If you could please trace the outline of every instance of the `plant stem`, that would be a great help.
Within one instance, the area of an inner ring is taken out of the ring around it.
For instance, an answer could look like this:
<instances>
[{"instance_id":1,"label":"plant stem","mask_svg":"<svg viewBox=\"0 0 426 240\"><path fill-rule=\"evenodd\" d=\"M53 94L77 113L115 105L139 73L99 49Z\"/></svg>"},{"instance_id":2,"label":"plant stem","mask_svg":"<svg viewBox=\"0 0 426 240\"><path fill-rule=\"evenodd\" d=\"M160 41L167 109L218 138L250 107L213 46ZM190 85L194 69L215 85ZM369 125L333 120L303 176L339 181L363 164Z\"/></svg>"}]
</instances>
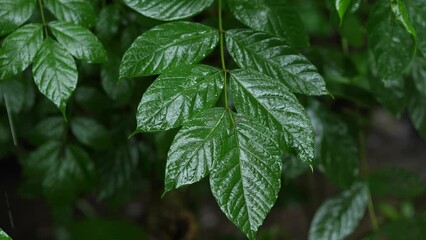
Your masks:
<instances>
[{"instance_id":1,"label":"plant stem","mask_svg":"<svg viewBox=\"0 0 426 240\"><path fill-rule=\"evenodd\" d=\"M227 74L228 70L226 68L225 58L224 39L224 33L222 21L222 0L218 0L218 12L219 24L220 44L220 49L221 61L222 69L224 73L224 86L223 86L225 97L225 107L229 114L229 116L233 125L235 126L235 123L233 117L232 112L229 108L228 98L227 79Z\"/></svg>"},{"instance_id":2,"label":"plant stem","mask_svg":"<svg viewBox=\"0 0 426 240\"><path fill-rule=\"evenodd\" d=\"M14 126L12 114L10 108L6 94L4 94L4 99L7 113L10 127L13 141L14 145L16 146L18 145L17 140L16 134L15 132L15 128Z\"/></svg>"},{"instance_id":3,"label":"plant stem","mask_svg":"<svg viewBox=\"0 0 426 240\"><path fill-rule=\"evenodd\" d=\"M49 36L48 35L48 32L47 25L44 14L43 5L41 0L38 0L38 3L40 11L43 24L44 28L45 37Z\"/></svg>"}]
</instances>

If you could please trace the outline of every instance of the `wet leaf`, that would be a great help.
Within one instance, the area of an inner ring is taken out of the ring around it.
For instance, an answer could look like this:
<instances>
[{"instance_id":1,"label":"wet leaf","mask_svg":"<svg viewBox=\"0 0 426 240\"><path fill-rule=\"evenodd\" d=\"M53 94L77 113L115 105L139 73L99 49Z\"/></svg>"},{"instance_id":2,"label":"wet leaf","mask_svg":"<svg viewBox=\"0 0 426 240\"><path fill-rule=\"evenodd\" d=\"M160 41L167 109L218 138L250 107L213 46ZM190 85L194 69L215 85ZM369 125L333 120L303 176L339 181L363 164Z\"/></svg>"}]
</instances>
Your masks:
<instances>
[{"instance_id":1,"label":"wet leaf","mask_svg":"<svg viewBox=\"0 0 426 240\"><path fill-rule=\"evenodd\" d=\"M391 0L391 8L393 13L397 20L407 32L416 37L416 31L411 23L409 14L405 5L404 0Z\"/></svg>"},{"instance_id":2,"label":"wet leaf","mask_svg":"<svg viewBox=\"0 0 426 240\"><path fill-rule=\"evenodd\" d=\"M12 240L12 238L10 238L0 227L0 240Z\"/></svg>"},{"instance_id":3,"label":"wet leaf","mask_svg":"<svg viewBox=\"0 0 426 240\"><path fill-rule=\"evenodd\" d=\"M44 0L43 2L48 10L58 19L63 21L72 22L81 25L85 27L91 27L95 25L96 21L96 15L92 5L89 0Z\"/></svg>"},{"instance_id":4,"label":"wet leaf","mask_svg":"<svg viewBox=\"0 0 426 240\"><path fill-rule=\"evenodd\" d=\"M35 8L35 0L2 0L0 3L0 36L5 35L13 31L28 20L31 16Z\"/></svg>"}]
</instances>

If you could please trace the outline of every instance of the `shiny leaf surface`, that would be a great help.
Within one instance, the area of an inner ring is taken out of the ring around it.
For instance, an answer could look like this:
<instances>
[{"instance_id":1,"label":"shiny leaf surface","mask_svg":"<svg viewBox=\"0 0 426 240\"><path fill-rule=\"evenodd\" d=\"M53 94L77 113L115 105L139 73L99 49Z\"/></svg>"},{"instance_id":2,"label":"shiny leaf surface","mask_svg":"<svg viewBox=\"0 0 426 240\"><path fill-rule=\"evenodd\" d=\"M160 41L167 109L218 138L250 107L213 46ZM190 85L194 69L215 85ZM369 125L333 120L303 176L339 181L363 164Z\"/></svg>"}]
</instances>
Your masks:
<instances>
[{"instance_id":1,"label":"shiny leaf surface","mask_svg":"<svg viewBox=\"0 0 426 240\"><path fill-rule=\"evenodd\" d=\"M342 22L344 17L347 10L351 3L351 0L335 0L335 7L338 13L340 21L340 25Z\"/></svg>"},{"instance_id":2,"label":"shiny leaf surface","mask_svg":"<svg viewBox=\"0 0 426 240\"><path fill-rule=\"evenodd\" d=\"M7 34L13 31L25 22L30 18L34 10L35 6L35 0L2 0L0 3L0 36Z\"/></svg>"},{"instance_id":3,"label":"shiny leaf surface","mask_svg":"<svg viewBox=\"0 0 426 240\"><path fill-rule=\"evenodd\" d=\"M252 70L236 70L231 72L231 89L233 98L237 111L245 115L261 120L270 127L278 126L278 130L281 131L284 136L285 143L297 153L299 159L310 164L314 157L314 132L310 121L303 107L294 95L288 91L288 88L279 81L259 72Z\"/></svg>"},{"instance_id":4,"label":"shiny leaf surface","mask_svg":"<svg viewBox=\"0 0 426 240\"><path fill-rule=\"evenodd\" d=\"M72 22L81 25L85 27L91 27L95 25L96 21L96 15L91 2L87 0L44 0L43 2L48 10L58 19L63 21Z\"/></svg>"},{"instance_id":5,"label":"shiny leaf surface","mask_svg":"<svg viewBox=\"0 0 426 240\"><path fill-rule=\"evenodd\" d=\"M141 132L149 132L166 130L180 126L187 121L190 115L204 109L212 107L217 101L220 95L223 85L223 73L218 69L205 65L188 65L177 68L171 69L160 76L148 89L143 96L138 108L137 115L137 130Z\"/></svg>"},{"instance_id":6,"label":"shiny leaf surface","mask_svg":"<svg viewBox=\"0 0 426 240\"><path fill-rule=\"evenodd\" d=\"M5 79L10 78L26 69L32 62L43 41L43 34L42 25L38 24L28 24L18 29L7 37L4 40L0 49L0 79Z\"/></svg>"},{"instance_id":7,"label":"shiny leaf surface","mask_svg":"<svg viewBox=\"0 0 426 240\"><path fill-rule=\"evenodd\" d=\"M107 55L105 50L101 43L94 34L87 29L73 23L61 21L53 21L48 24L49 27L57 41L71 54L75 57L90 63L101 63L106 61Z\"/></svg>"},{"instance_id":8,"label":"shiny leaf surface","mask_svg":"<svg viewBox=\"0 0 426 240\"><path fill-rule=\"evenodd\" d=\"M122 63L120 67L120 78L154 75L161 73L168 68L176 67L183 64L191 64L199 62L203 59L214 49L218 42L219 38L218 31L214 29L201 24L188 22L173 22L160 25L149 30L136 39L124 55Z\"/></svg>"},{"instance_id":9,"label":"shiny leaf surface","mask_svg":"<svg viewBox=\"0 0 426 240\"><path fill-rule=\"evenodd\" d=\"M413 26L410 20L410 16L409 15L407 9L405 5L404 0L391 0L391 8L394 15L397 20L407 32L414 36L417 36L416 31Z\"/></svg>"},{"instance_id":10,"label":"shiny leaf surface","mask_svg":"<svg viewBox=\"0 0 426 240\"><path fill-rule=\"evenodd\" d=\"M309 46L308 34L301 18L291 4L289 4L281 0L229 0L228 4L233 15L242 23L258 31L264 31L281 37L288 41L293 46L301 48Z\"/></svg>"},{"instance_id":11,"label":"shiny leaf surface","mask_svg":"<svg viewBox=\"0 0 426 240\"><path fill-rule=\"evenodd\" d=\"M228 134L228 130L231 129L231 124L228 111L223 108L215 108L203 111L191 118L178 133L174 139L168 154L165 177L165 192L187 185L197 182L206 176L213 168L224 148L223 144Z\"/></svg>"},{"instance_id":12,"label":"shiny leaf surface","mask_svg":"<svg viewBox=\"0 0 426 240\"><path fill-rule=\"evenodd\" d=\"M251 30L231 30L226 32L226 37L227 47L234 61L242 68L251 68L257 70L277 79L284 83L292 92L310 95L322 95L327 94L324 81L317 71L316 67L309 62L306 58L295 50L283 39L264 33Z\"/></svg>"},{"instance_id":13,"label":"shiny leaf surface","mask_svg":"<svg viewBox=\"0 0 426 240\"><path fill-rule=\"evenodd\" d=\"M279 144L276 140L275 134L268 128L254 120L242 115L235 115L235 127L223 144L225 148L222 153L210 175L210 183L212 192L218 204L227 217L246 234L249 239L255 239L257 230L276 201L280 187L281 169L282 165L280 157Z\"/></svg>"},{"instance_id":14,"label":"shiny leaf surface","mask_svg":"<svg viewBox=\"0 0 426 240\"><path fill-rule=\"evenodd\" d=\"M317 211L311 224L309 232L309 240L320 240L343 239L353 232L364 215L366 209L368 198L368 189L366 185L362 183L355 183L352 187L329 200L325 201Z\"/></svg>"},{"instance_id":15,"label":"shiny leaf surface","mask_svg":"<svg viewBox=\"0 0 426 240\"><path fill-rule=\"evenodd\" d=\"M34 60L33 69L34 80L40 92L53 102L60 110L65 117L66 105L72 93L76 89L78 75L75 62L71 55L67 53L67 51L56 42L49 38L47 38L40 49Z\"/></svg>"},{"instance_id":16,"label":"shiny leaf surface","mask_svg":"<svg viewBox=\"0 0 426 240\"><path fill-rule=\"evenodd\" d=\"M189 17L195 15L199 13L212 4L214 0L170 0L166 1L150 0L124 0L124 3L141 14L152 18L160 20L167 21L175 20Z\"/></svg>"},{"instance_id":17,"label":"shiny leaf surface","mask_svg":"<svg viewBox=\"0 0 426 240\"><path fill-rule=\"evenodd\" d=\"M12 240L12 238L10 238L0 227L0 240Z\"/></svg>"}]
</instances>

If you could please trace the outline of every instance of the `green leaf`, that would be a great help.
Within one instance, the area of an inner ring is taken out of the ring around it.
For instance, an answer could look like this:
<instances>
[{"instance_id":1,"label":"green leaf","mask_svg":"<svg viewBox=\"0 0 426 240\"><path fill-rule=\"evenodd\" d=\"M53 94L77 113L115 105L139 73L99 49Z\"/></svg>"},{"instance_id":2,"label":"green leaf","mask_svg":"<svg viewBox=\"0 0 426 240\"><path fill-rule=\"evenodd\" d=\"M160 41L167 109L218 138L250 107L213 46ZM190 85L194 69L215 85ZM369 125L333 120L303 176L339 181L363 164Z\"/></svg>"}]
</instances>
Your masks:
<instances>
[{"instance_id":1,"label":"green leaf","mask_svg":"<svg viewBox=\"0 0 426 240\"><path fill-rule=\"evenodd\" d=\"M96 26L96 34L101 40L110 38L115 34L118 32L120 25L120 17L119 6L114 4L115 5L109 5L104 8L100 11L98 20Z\"/></svg>"},{"instance_id":2,"label":"green leaf","mask_svg":"<svg viewBox=\"0 0 426 240\"><path fill-rule=\"evenodd\" d=\"M426 93L422 93L418 91L413 91L411 92L410 93L410 98L408 110L410 118L419 134L421 136L425 139L426 139L426 107L425 109L426 103Z\"/></svg>"},{"instance_id":3,"label":"green leaf","mask_svg":"<svg viewBox=\"0 0 426 240\"><path fill-rule=\"evenodd\" d=\"M8 98L7 99L8 105L10 110L14 113L18 113L19 112L23 109L25 101L26 95L25 87L24 83L21 79L17 78L18 79L11 79L3 81L0 81L0 103L4 104L5 106L4 97Z\"/></svg>"},{"instance_id":4,"label":"green leaf","mask_svg":"<svg viewBox=\"0 0 426 240\"><path fill-rule=\"evenodd\" d=\"M170 69L159 77L147 90L144 94L137 110L137 131L144 132L162 131L181 126L194 113L212 107L217 101L222 91L224 74L221 70L205 65L187 65L176 68Z\"/></svg>"},{"instance_id":5,"label":"green leaf","mask_svg":"<svg viewBox=\"0 0 426 240\"><path fill-rule=\"evenodd\" d=\"M71 120L71 129L75 137L82 143L88 146L98 150L104 150L112 145L111 141L111 137L109 133L105 127L93 119L84 117L78 117Z\"/></svg>"},{"instance_id":6,"label":"green leaf","mask_svg":"<svg viewBox=\"0 0 426 240\"><path fill-rule=\"evenodd\" d=\"M335 0L335 7L338 13L340 21L340 25L341 25L346 12L351 3L351 0Z\"/></svg>"},{"instance_id":7,"label":"green leaf","mask_svg":"<svg viewBox=\"0 0 426 240\"><path fill-rule=\"evenodd\" d=\"M368 179L370 190L373 195L384 196L391 196L405 198L411 198L422 195L426 190L426 183L422 181L419 175L409 170L401 168L385 168L383 169L375 170L369 175Z\"/></svg>"},{"instance_id":8,"label":"green leaf","mask_svg":"<svg viewBox=\"0 0 426 240\"><path fill-rule=\"evenodd\" d=\"M215 47L219 40L219 36L218 31L214 29L201 24L188 22L174 22L160 25L149 30L136 39L124 55L120 68L120 78L129 77L135 77L161 74L165 69L179 66L185 64L191 64L199 62L207 56Z\"/></svg>"},{"instance_id":9,"label":"green leaf","mask_svg":"<svg viewBox=\"0 0 426 240\"><path fill-rule=\"evenodd\" d=\"M18 29L7 37L4 40L0 49L0 79L6 79L18 74L27 68L32 62L43 41L43 32L41 24L28 24Z\"/></svg>"},{"instance_id":10,"label":"green leaf","mask_svg":"<svg viewBox=\"0 0 426 240\"><path fill-rule=\"evenodd\" d=\"M377 236L370 238L379 240L384 239L390 240L411 239L413 240L418 239L422 239L426 238L426 228L423 226L426 226L426 214L418 214L417 216L410 218L402 218L395 221L389 222L380 227L380 231L375 235Z\"/></svg>"},{"instance_id":11,"label":"green leaf","mask_svg":"<svg viewBox=\"0 0 426 240\"><path fill-rule=\"evenodd\" d=\"M99 239L106 240L129 239L141 240L146 239L145 234L142 230L138 225L131 222L119 220L114 220L95 218L90 218L77 222L72 226L70 231L71 235L71 239L88 240Z\"/></svg>"},{"instance_id":12,"label":"green leaf","mask_svg":"<svg viewBox=\"0 0 426 240\"><path fill-rule=\"evenodd\" d=\"M93 27L96 23L96 15L92 5L93 4L86 0L44 0L45 5L50 12L58 19L63 21L72 22L81 25L85 27Z\"/></svg>"},{"instance_id":13,"label":"green leaf","mask_svg":"<svg viewBox=\"0 0 426 240\"><path fill-rule=\"evenodd\" d=\"M77 58L85 61L91 63L101 63L107 61L107 55L105 50L101 43L94 34L87 29L73 23L60 21L53 21L48 24L50 29L57 40L68 52Z\"/></svg>"},{"instance_id":14,"label":"green leaf","mask_svg":"<svg viewBox=\"0 0 426 240\"><path fill-rule=\"evenodd\" d=\"M50 142L40 147L34 152L23 162L24 170L24 175L33 180L38 179L43 189L43 193L48 200L50 204L56 206L69 204L73 200L75 199L80 192L87 189L92 184L94 175L94 166L86 152L82 149L72 145L65 147L56 142Z\"/></svg>"},{"instance_id":15,"label":"green leaf","mask_svg":"<svg viewBox=\"0 0 426 240\"><path fill-rule=\"evenodd\" d=\"M235 126L223 143L224 148L220 157L210 175L210 183L212 192L221 209L229 219L243 231L249 239L255 239L256 232L275 202L277 198L281 183L280 183L282 163L280 157L279 144L274 133L264 125L243 115L235 115Z\"/></svg>"},{"instance_id":16,"label":"green leaf","mask_svg":"<svg viewBox=\"0 0 426 240\"><path fill-rule=\"evenodd\" d=\"M243 69L245 70L236 70L231 72L231 89L233 98L237 111L245 115L261 120L270 127L277 127L279 131L283 134L285 143L297 153L298 158L310 164L314 157L314 132L310 121L305 110L294 95L289 92L288 88L279 81L261 73L253 70Z\"/></svg>"},{"instance_id":17,"label":"green leaf","mask_svg":"<svg viewBox=\"0 0 426 240\"><path fill-rule=\"evenodd\" d=\"M343 239L353 232L364 215L366 209L368 198L368 189L366 185L362 183L354 183L351 188L328 200L322 204L315 214L309 232L309 240L316 240Z\"/></svg>"},{"instance_id":18,"label":"green leaf","mask_svg":"<svg viewBox=\"0 0 426 240\"><path fill-rule=\"evenodd\" d=\"M407 32L416 37L416 31L413 26L410 20L410 16L409 15L407 9L405 5L404 0L391 0L391 8L394 15L397 20Z\"/></svg>"},{"instance_id":19,"label":"green leaf","mask_svg":"<svg viewBox=\"0 0 426 240\"><path fill-rule=\"evenodd\" d=\"M12 240L12 238L10 238L0 227L0 240Z\"/></svg>"},{"instance_id":20,"label":"green leaf","mask_svg":"<svg viewBox=\"0 0 426 240\"><path fill-rule=\"evenodd\" d=\"M42 145L47 142L55 140L59 141L59 140L63 139L64 135L66 132L66 125L64 119L59 116L54 117L49 117L42 120L32 127L29 133L29 139L32 144L37 145Z\"/></svg>"},{"instance_id":21,"label":"green leaf","mask_svg":"<svg viewBox=\"0 0 426 240\"><path fill-rule=\"evenodd\" d=\"M417 45L421 52L422 52L423 56L426 56L426 31L423 30L426 29L426 5L425 1L421 0L412 0L414 1L410 1L411 5L408 5L411 18L411 21L417 34Z\"/></svg>"},{"instance_id":22,"label":"green leaf","mask_svg":"<svg viewBox=\"0 0 426 240\"><path fill-rule=\"evenodd\" d=\"M141 14L152 18L160 20L167 21L175 20L189 17L195 15L199 13L208 7L212 4L214 0L170 0L166 1L150 0L124 0L124 3Z\"/></svg>"},{"instance_id":23,"label":"green leaf","mask_svg":"<svg viewBox=\"0 0 426 240\"><path fill-rule=\"evenodd\" d=\"M233 15L241 22L249 27L259 31L264 31L281 37L288 41L293 46L301 48L309 46L309 37L301 18L292 5L280 0L229 0L228 3L230 9Z\"/></svg>"},{"instance_id":24,"label":"green leaf","mask_svg":"<svg viewBox=\"0 0 426 240\"><path fill-rule=\"evenodd\" d=\"M415 87L418 92L424 92L426 89L426 58L416 57L413 61L411 65L411 72Z\"/></svg>"},{"instance_id":25,"label":"green leaf","mask_svg":"<svg viewBox=\"0 0 426 240\"><path fill-rule=\"evenodd\" d=\"M227 137L229 128L231 130L231 123L228 111L223 108L216 108L203 111L193 116L182 128L175 137L168 154L165 177L165 193L177 188L197 182L203 178L213 169L215 164L224 148L223 143Z\"/></svg>"},{"instance_id":26,"label":"green leaf","mask_svg":"<svg viewBox=\"0 0 426 240\"><path fill-rule=\"evenodd\" d=\"M25 22L30 18L34 10L35 6L35 0L2 0L0 3L0 36L5 35L13 31Z\"/></svg>"},{"instance_id":27,"label":"green leaf","mask_svg":"<svg viewBox=\"0 0 426 240\"><path fill-rule=\"evenodd\" d=\"M226 37L227 47L234 61L242 68L251 68L257 70L283 82L292 92L313 95L322 95L327 94L324 81L320 74L317 71L316 67L309 62L306 58L295 50L283 39L264 33L251 30L231 30L226 32Z\"/></svg>"},{"instance_id":28,"label":"green leaf","mask_svg":"<svg viewBox=\"0 0 426 240\"><path fill-rule=\"evenodd\" d=\"M33 69L34 80L41 93L45 95L49 99L58 107L64 116L66 116L66 105L77 84L78 74L74 60L71 55L67 53L66 49L65 49L53 40L47 37L34 60Z\"/></svg>"},{"instance_id":29,"label":"green leaf","mask_svg":"<svg viewBox=\"0 0 426 240\"><path fill-rule=\"evenodd\" d=\"M104 64L101 70L101 81L102 87L109 97L116 101L122 101L130 98L133 92L135 83L133 79L124 79L118 82L119 76L119 67L121 60L117 55L113 55L108 58L108 62Z\"/></svg>"}]
</instances>

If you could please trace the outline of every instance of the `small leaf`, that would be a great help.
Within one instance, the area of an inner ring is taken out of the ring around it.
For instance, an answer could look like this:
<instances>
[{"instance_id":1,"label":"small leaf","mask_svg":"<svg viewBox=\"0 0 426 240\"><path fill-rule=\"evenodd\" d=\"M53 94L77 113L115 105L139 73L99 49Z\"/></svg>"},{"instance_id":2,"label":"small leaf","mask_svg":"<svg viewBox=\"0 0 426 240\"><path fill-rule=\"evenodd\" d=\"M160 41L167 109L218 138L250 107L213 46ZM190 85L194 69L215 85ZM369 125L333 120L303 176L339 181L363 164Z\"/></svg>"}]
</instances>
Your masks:
<instances>
[{"instance_id":1,"label":"small leaf","mask_svg":"<svg viewBox=\"0 0 426 240\"><path fill-rule=\"evenodd\" d=\"M88 240L99 239L106 240L129 239L141 240L146 239L145 235L141 228L138 225L131 222L119 220L114 220L94 218L89 218L75 223L70 229L71 239Z\"/></svg>"},{"instance_id":2,"label":"small leaf","mask_svg":"<svg viewBox=\"0 0 426 240\"><path fill-rule=\"evenodd\" d=\"M328 200L322 204L315 214L309 232L309 240L318 240L343 239L353 232L364 215L366 209L368 198L368 189L366 185L362 183L354 183L351 188Z\"/></svg>"},{"instance_id":3,"label":"small leaf","mask_svg":"<svg viewBox=\"0 0 426 240\"><path fill-rule=\"evenodd\" d=\"M42 145L47 142L57 140L57 141L61 140L66 132L66 126L65 122L63 118L59 116L55 117L49 117L42 120L32 127L29 133L29 139L32 144L37 145Z\"/></svg>"},{"instance_id":4,"label":"small leaf","mask_svg":"<svg viewBox=\"0 0 426 240\"><path fill-rule=\"evenodd\" d=\"M346 12L351 3L351 0L335 0L335 7L338 13L340 21L340 25L341 25Z\"/></svg>"},{"instance_id":5,"label":"small leaf","mask_svg":"<svg viewBox=\"0 0 426 240\"><path fill-rule=\"evenodd\" d=\"M370 190L373 195L384 196L392 196L406 198L411 198L422 195L426 190L426 183L422 181L419 175L409 170L401 168L385 168L383 169L375 170L369 175L368 179Z\"/></svg>"},{"instance_id":6,"label":"small leaf","mask_svg":"<svg viewBox=\"0 0 426 240\"><path fill-rule=\"evenodd\" d=\"M25 22L30 18L34 10L35 6L35 0L2 0L0 3L0 36L5 35L13 31Z\"/></svg>"},{"instance_id":7,"label":"small leaf","mask_svg":"<svg viewBox=\"0 0 426 240\"><path fill-rule=\"evenodd\" d=\"M44 0L45 5L50 12L58 19L63 21L72 22L81 25L85 27L93 27L96 23L96 15L92 5L89 1L85 0Z\"/></svg>"},{"instance_id":8,"label":"small leaf","mask_svg":"<svg viewBox=\"0 0 426 240\"><path fill-rule=\"evenodd\" d=\"M37 52L41 46L43 41L43 33L41 24L28 24L18 29L7 37L4 40L0 49L0 79L6 79L18 74L27 68L32 62Z\"/></svg>"},{"instance_id":9,"label":"small leaf","mask_svg":"<svg viewBox=\"0 0 426 240\"><path fill-rule=\"evenodd\" d=\"M165 193L174 189L197 182L206 176L212 170L224 147L223 143L227 137L228 129L232 129L228 111L223 108L215 108L203 111L191 118L178 133L174 139L168 154L165 177Z\"/></svg>"},{"instance_id":10,"label":"small leaf","mask_svg":"<svg viewBox=\"0 0 426 240\"><path fill-rule=\"evenodd\" d=\"M322 95L327 94L324 81L314 65L313 65L302 55L295 50L284 40L278 37L275 37L268 34L251 30L231 30L226 32L226 37L227 47L234 61L242 68L251 68L259 71L283 82L292 92L310 95Z\"/></svg>"},{"instance_id":11,"label":"small leaf","mask_svg":"<svg viewBox=\"0 0 426 240\"><path fill-rule=\"evenodd\" d=\"M124 0L124 3L141 14L152 18L160 20L167 21L175 20L189 17L195 15L199 13L208 7L212 4L214 0L170 0L166 1L150 0Z\"/></svg>"},{"instance_id":12,"label":"small leaf","mask_svg":"<svg viewBox=\"0 0 426 240\"><path fill-rule=\"evenodd\" d=\"M136 77L160 74L166 69L179 66L185 64L191 64L199 62L207 56L215 47L219 40L218 31L214 29L201 24L188 22L173 22L160 25L149 30L136 39L124 55L120 68L120 78L129 77Z\"/></svg>"},{"instance_id":13,"label":"small leaf","mask_svg":"<svg viewBox=\"0 0 426 240\"><path fill-rule=\"evenodd\" d=\"M224 148L220 157L210 175L210 183L212 192L218 204L227 217L245 233L249 239L254 239L257 231L277 199L278 193L280 189L281 181L280 183L282 165L280 157L279 144L276 140L276 135L263 125L242 115L235 115L235 127L227 138L223 143Z\"/></svg>"},{"instance_id":14,"label":"small leaf","mask_svg":"<svg viewBox=\"0 0 426 240\"><path fill-rule=\"evenodd\" d=\"M78 74L74 60L71 55L68 54L66 50L57 43L51 39L47 37L34 60L33 69L34 80L41 93L51 100L60 110L65 117L66 105L68 100L76 87L77 83Z\"/></svg>"},{"instance_id":15,"label":"small leaf","mask_svg":"<svg viewBox=\"0 0 426 240\"><path fill-rule=\"evenodd\" d=\"M247 116L251 116L262 121L270 127L277 126L279 131L284 135L285 143L297 153L299 159L309 164L311 163L314 157L314 132L310 121L303 107L294 95L288 91L288 88L279 81L254 70L236 70L231 72L231 89L233 98L237 111Z\"/></svg>"},{"instance_id":16,"label":"small leaf","mask_svg":"<svg viewBox=\"0 0 426 240\"><path fill-rule=\"evenodd\" d=\"M0 227L0 240L12 240L12 238L10 238Z\"/></svg>"},{"instance_id":17,"label":"small leaf","mask_svg":"<svg viewBox=\"0 0 426 240\"><path fill-rule=\"evenodd\" d=\"M160 76L148 89L144 94L138 108L137 115L137 130L141 132L149 132L166 130L180 126L187 121L190 115L204 109L212 107L217 101L221 93L223 85L223 71L206 65L188 65L169 70Z\"/></svg>"},{"instance_id":18,"label":"small leaf","mask_svg":"<svg viewBox=\"0 0 426 240\"><path fill-rule=\"evenodd\" d=\"M71 129L75 137L82 143L95 149L100 150L106 149L107 147L111 146L111 137L105 127L93 119L89 118L82 117L78 117L71 120Z\"/></svg>"},{"instance_id":19,"label":"small leaf","mask_svg":"<svg viewBox=\"0 0 426 240\"><path fill-rule=\"evenodd\" d=\"M300 48L309 46L309 37L301 18L293 7L289 4L281 0L229 0L228 4L233 15L242 23L258 31L264 31L281 37L288 41L292 45Z\"/></svg>"},{"instance_id":20,"label":"small leaf","mask_svg":"<svg viewBox=\"0 0 426 240\"><path fill-rule=\"evenodd\" d=\"M417 36L416 31L413 26L410 20L410 18L407 9L405 5L404 0L391 0L391 8L394 15L399 23L403 26L406 31L415 37Z\"/></svg>"},{"instance_id":21,"label":"small leaf","mask_svg":"<svg viewBox=\"0 0 426 240\"><path fill-rule=\"evenodd\" d=\"M77 58L85 61L91 63L101 63L107 61L107 55L105 49L95 35L88 30L80 26L73 23L60 21L53 21L48 24L50 29L57 40L68 52Z\"/></svg>"}]
</instances>

